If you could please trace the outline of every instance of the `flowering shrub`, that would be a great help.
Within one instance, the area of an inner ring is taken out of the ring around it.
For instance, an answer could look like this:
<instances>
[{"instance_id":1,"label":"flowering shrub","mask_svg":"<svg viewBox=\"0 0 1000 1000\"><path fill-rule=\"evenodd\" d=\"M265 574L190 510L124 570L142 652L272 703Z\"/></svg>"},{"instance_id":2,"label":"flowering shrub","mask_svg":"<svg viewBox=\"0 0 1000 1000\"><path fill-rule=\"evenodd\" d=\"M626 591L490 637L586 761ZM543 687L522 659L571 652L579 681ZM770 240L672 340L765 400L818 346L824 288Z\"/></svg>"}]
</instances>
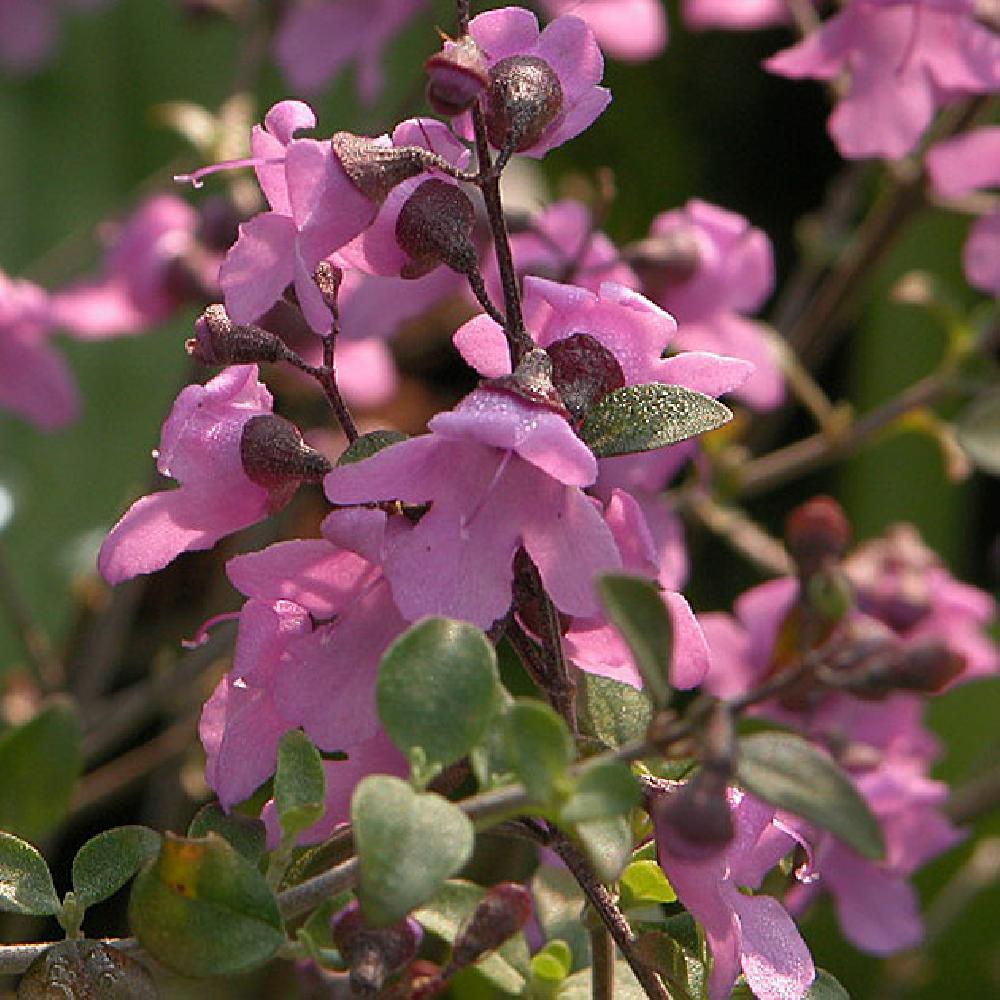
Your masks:
<instances>
[{"instance_id":1,"label":"flowering shrub","mask_svg":"<svg viewBox=\"0 0 1000 1000\"><path fill-rule=\"evenodd\" d=\"M880 957L918 946L926 933L912 876L963 839L976 813L930 772L942 749L923 719L927 702L997 674L993 600L956 577L908 524L855 544L842 505L826 495L795 503L780 539L749 517L742 500L864 447L879 431L917 426L940 445L956 474L997 469L996 303L949 298L927 274L911 276L898 294L944 318L950 341L939 367L886 403L861 414L830 400L814 375L817 343L838 336L845 304L921 197L977 215L962 261L973 288L996 293L995 127L977 122L1000 66L995 28L964 0L852 0L823 20L810 4L686 2L682 16L693 27L759 28L793 21L804 37L766 62L775 74L835 81L830 132L843 157L895 160L893 185L848 238L841 190L820 225L845 245L805 261L769 324L757 316L776 287L775 250L766 232L738 213L695 197L655 214L644 237L619 245L604 229L615 200L609 175L543 206L512 207L515 172L577 138L611 110L603 57L649 60L667 45L662 6L628 0L539 3L547 24L519 6L477 11L457 0L438 51L426 53L427 103L443 118L408 117L375 136L339 129L297 96L275 102L232 152L223 117L174 106L171 119L200 149L190 200L158 192L107 231L100 273L51 289L0 274L0 405L49 431L73 420L79 407L69 373L47 340L56 328L86 342L146 331L194 302L201 309L185 351L206 377L181 389L162 428L155 469L172 480L136 499L100 543L87 614L102 625L64 663L38 634L0 560L0 585L35 669L20 716L12 683L0 762L11 783L0 811L0 909L58 920L67 941L0 949L0 969L24 973L18 996L39 996L70 980L77 995L154 996L161 975L230 977L293 959L291 974L311 996L573 995L785 1000L847 995L833 974L817 967L799 921L828 894L846 940ZM149 725L172 698L188 707L152 744L172 748L197 728L204 771L192 796L205 800L180 835L139 825L112 827L84 842L71 861L72 890L60 897L36 841L64 821L81 766L85 801L125 731ZM252 27L246 58L276 57L293 89L316 92L349 61L365 102L379 97L386 51L405 25L432 25L427 2L286 4L270 19L225 2L194 5ZM184 634L175 614L144 608L160 579L176 581L173 601L202 622L169 682L157 673L146 629ZM129 947L82 937L89 909L129 883ZM732 613L699 610L699 581L734 574L738 561L771 578L736 596ZM433 339L462 383L418 396L405 352ZM772 448L793 403L818 425L815 434ZM214 548L243 604L220 613L214 585ZM733 551L719 557L686 542L684 524L716 533ZM946 393L969 403L955 425L929 408ZM117 657L129 668L118 682L101 675ZM44 755L51 781L24 778ZM408 392L420 400L417 417L396 405ZM526 867L509 847L529 844Z\"/></svg>"}]
</instances>

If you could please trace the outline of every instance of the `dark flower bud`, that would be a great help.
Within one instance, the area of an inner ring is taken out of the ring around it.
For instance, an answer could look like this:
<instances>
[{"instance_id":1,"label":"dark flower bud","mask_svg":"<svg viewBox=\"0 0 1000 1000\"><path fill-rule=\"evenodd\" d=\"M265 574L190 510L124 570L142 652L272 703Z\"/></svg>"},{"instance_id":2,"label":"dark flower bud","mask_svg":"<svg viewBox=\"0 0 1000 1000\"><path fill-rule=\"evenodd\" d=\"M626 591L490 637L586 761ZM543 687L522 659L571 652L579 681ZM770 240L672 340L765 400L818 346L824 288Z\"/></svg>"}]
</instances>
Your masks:
<instances>
[{"instance_id":1,"label":"dark flower bud","mask_svg":"<svg viewBox=\"0 0 1000 1000\"><path fill-rule=\"evenodd\" d=\"M545 407L568 419L570 414L552 380L553 372L553 363L548 353L540 348L535 348L524 355L513 374L481 380L481 387L507 393Z\"/></svg>"},{"instance_id":2,"label":"dark flower bud","mask_svg":"<svg viewBox=\"0 0 1000 1000\"><path fill-rule=\"evenodd\" d=\"M478 268L477 256L471 237L475 222L475 211L470 199L458 186L433 177L421 183L403 205L396 221L395 233L398 243L411 259L400 272L404 278L418 278L428 273L442 263L458 273L467 274Z\"/></svg>"},{"instance_id":3,"label":"dark flower bud","mask_svg":"<svg viewBox=\"0 0 1000 1000\"><path fill-rule=\"evenodd\" d=\"M471 36L466 35L455 41L446 38L442 51L431 56L424 65L428 73L427 98L432 107L437 113L449 117L457 116L470 108L489 82L487 59L482 50Z\"/></svg>"},{"instance_id":4,"label":"dark flower bud","mask_svg":"<svg viewBox=\"0 0 1000 1000\"><path fill-rule=\"evenodd\" d=\"M546 350L552 362L552 380L563 402L575 421L582 421L588 411L610 391L625 386L626 380L622 369L615 355L589 334L578 333L554 343Z\"/></svg>"},{"instance_id":5,"label":"dark flower bud","mask_svg":"<svg viewBox=\"0 0 1000 1000\"><path fill-rule=\"evenodd\" d=\"M835 500L827 496L818 496L792 511L785 524L785 543L801 578L808 578L842 557L850 543L851 529L843 510Z\"/></svg>"},{"instance_id":6,"label":"dark flower bud","mask_svg":"<svg viewBox=\"0 0 1000 1000\"><path fill-rule=\"evenodd\" d=\"M942 689L961 674L966 665L964 658L951 650L940 640L926 640L903 651L892 673L896 687L929 694L939 693Z\"/></svg>"},{"instance_id":7,"label":"dark flower bud","mask_svg":"<svg viewBox=\"0 0 1000 1000\"><path fill-rule=\"evenodd\" d=\"M450 964L455 969L468 966L487 953L496 949L525 926L532 914L531 895L525 887L516 883L507 882L498 884L489 889L454 942Z\"/></svg>"},{"instance_id":8,"label":"dark flower bud","mask_svg":"<svg viewBox=\"0 0 1000 1000\"><path fill-rule=\"evenodd\" d=\"M563 105L563 92L558 76L549 64L537 56L517 55L500 60L490 69L485 114L489 142L497 149L503 149L510 145L515 152L522 152L535 144L561 112Z\"/></svg>"},{"instance_id":9,"label":"dark flower bud","mask_svg":"<svg viewBox=\"0 0 1000 1000\"><path fill-rule=\"evenodd\" d=\"M734 830L727 794L729 774L711 767L704 767L676 791L655 799L652 806L652 816L660 849L685 860L706 860L720 853L732 839Z\"/></svg>"},{"instance_id":10,"label":"dark flower bud","mask_svg":"<svg viewBox=\"0 0 1000 1000\"><path fill-rule=\"evenodd\" d=\"M334 152L348 178L363 195L376 204L381 204L393 188L404 180L417 175L424 170L427 151L416 146L398 147L386 145L373 138L341 131L334 134L330 140Z\"/></svg>"},{"instance_id":11,"label":"dark flower bud","mask_svg":"<svg viewBox=\"0 0 1000 1000\"><path fill-rule=\"evenodd\" d=\"M691 279L698 271L702 262L702 250L696 232L692 229L677 229L630 244L623 252L625 259L634 266L646 284L660 287L681 284Z\"/></svg>"},{"instance_id":12,"label":"dark flower bud","mask_svg":"<svg viewBox=\"0 0 1000 1000\"><path fill-rule=\"evenodd\" d=\"M353 903L332 919L332 934L334 942L349 969L351 988L356 995L372 996L380 992L388 978L413 960L419 948L423 933L419 924L409 917L388 926L372 927L364 919L357 903Z\"/></svg>"},{"instance_id":13,"label":"dark flower bud","mask_svg":"<svg viewBox=\"0 0 1000 1000\"><path fill-rule=\"evenodd\" d=\"M512 592L518 616L525 628L537 637L547 634L548 629L546 617L548 613L548 604L543 595L543 588L537 568L524 548L520 547L514 556ZM552 606L558 617L560 635L565 635L572 625L573 618Z\"/></svg>"},{"instance_id":14,"label":"dark flower bud","mask_svg":"<svg viewBox=\"0 0 1000 1000\"><path fill-rule=\"evenodd\" d=\"M17 994L18 1000L50 1000L54 998L101 998L105 1000L155 1000L158 994L152 979L144 967L123 952L98 941L86 939L68 939L53 945L34 960L20 982Z\"/></svg>"},{"instance_id":15,"label":"dark flower bud","mask_svg":"<svg viewBox=\"0 0 1000 1000\"><path fill-rule=\"evenodd\" d=\"M332 469L332 464L324 455L305 444L297 427L285 418L272 414L262 414L250 418L243 427L240 445L241 462L245 473L251 481L269 491L272 511L281 508L301 481L318 481Z\"/></svg>"},{"instance_id":16,"label":"dark flower bud","mask_svg":"<svg viewBox=\"0 0 1000 1000\"><path fill-rule=\"evenodd\" d=\"M207 307L195 324L195 337L188 340L185 345L187 352L201 364L214 365L261 363L274 363L282 360L289 354L284 344L276 335L253 324L235 326L221 304L214 304Z\"/></svg>"},{"instance_id":17,"label":"dark flower bud","mask_svg":"<svg viewBox=\"0 0 1000 1000\"><path fill-rule=\"evenodd\" d=\"M343 277L343 271L333 265L328 261L324 260L319 263L313 273L313 280L322 295L324 303L336 314L337 308L337 300Z\"/></svg>"}]
</instances>

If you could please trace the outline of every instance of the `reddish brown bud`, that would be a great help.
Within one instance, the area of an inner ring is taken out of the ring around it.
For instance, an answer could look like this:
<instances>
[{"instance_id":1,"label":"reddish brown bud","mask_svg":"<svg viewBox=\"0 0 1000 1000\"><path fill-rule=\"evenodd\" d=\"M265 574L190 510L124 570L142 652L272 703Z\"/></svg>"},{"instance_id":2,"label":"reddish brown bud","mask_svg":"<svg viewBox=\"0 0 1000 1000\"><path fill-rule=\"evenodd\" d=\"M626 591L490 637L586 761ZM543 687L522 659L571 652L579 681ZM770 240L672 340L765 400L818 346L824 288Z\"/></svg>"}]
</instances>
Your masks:
<instances>
[{"instance_id":1,"label":"reddish brown bud","mask_svg":"<svg viewBox=\"0 0 1000 1000\"><path fill-rule=\"evenodd\" d=\"M552 380L553 364L549 354L543 349L535 348L524 355L517 368L512 374L484 380L480 383L481 387L507 393L552 410L565 418L569 418L570 414Z\"/></svg>"},{"instance_id":2,"label":"reddish brown bud","mask_svg":"<svg viewBox=\"0 0 1000 1000\"><path fill-rule=\"evenodd\" d=\"M786 522L785 533L786 546L797 567L800 577L808 578L842 557L850 543L851 529L843 510L835 500L827 496L818 496L792 511Z\"/></svg>"},{"instance_id":3,"label":"reddish brown bud","mask_svg":"<svg viewBox=\"0 0 1000 1000\"><path fill-rule=\"evenodd\" d=\"M215 304L207 307L195 324L195 337L188 340L185 345L187 352L201 364L214 365L261 363L273 363L283 360L288 354L286 347L276 335L253 324L234 325L221 304Z\"/></svg>"},{"instance_id":4,"label":"reddish brown bud","mask_svg":"<svg viewBox=\"0 0 1000 1000\"><path fill-rule=\"evenodd\" d=\"M960 655L950 650L943 642L936 640L926 640L903 651L894 671L893 676L897 687L929 694L938 693L962 673L966 666L965 659Z\"/></svg>"},{"instance_id":5,"label":"reddish brown bud","mask_svg":"<svg viewBox=\"0 0 1000 1000\"><path fill-rule=\"evenodd\" d=\"M365 922L357 903L353 903L333 919L332 934L334 942L350 971L350 984L355 995L372 996L380 992L387 979L414 958L420 945L423 933L419 924L409 917L388 926L372 927Z\"/></svg>"},{"instance_id":6,"label":"reddish brown bud","mask_svg":"<svg viewBox=\"0 0 1000 1000\"><path fill-rule=\"evenodd\" d=\"M288 501L288 491L293 491L301 481L317 481L333 469L330 461L322 454L305 444L297 427L285 418L272 414L262 414L250 418L244 425L241 437L240 452L243 469L249 479L273 494L277 507Z\"/></svg>"},{"instance_id":7,"label":"reddish brown bud","mask_svg":"<svg viewBox=\"0 0 1000 1000\"><path fill-rule=\"evenodd\" d=\"M417 147L394 147L367 136L358 136L348 132L337 132L330 139L333 151L351 182L370 201L381 204L392 189L406 179L417 175L424 170L427 151Z\"/></svg>"},{"instance_id":8,"label":"reddish brown bud","mask_svg":"<svg viewBox=\"0 0 1000 1000\"><path fill-rule=\"evenodd\" d=\"M486 123L489 140L496 149L504 149L509 143L516 152L522 152L538 142L548 126L557 118L563 108L563 92L558 76L549 64L537 56L517 55L500 60L489 70L489 84L486 94Z\"/></svg>"},{"instance_id":9,"label":"reddish brown bud","mask_svg":"<svg viewBox=\"0 0 1000 1000\"><path fill-rule=\"evenodd\" d=\"M498 884L489 889L456 939L453 947L450 965L457 969L471 964L487 953L496 949L525 926L532 914L531 895L525 887L516 883L507 882Z\"/></svg>"},{"instance_id":10,"label":"reddish brown bud","mask_svg":"<svg viewBox=\"0 0 1000 1000\"><path fill-rule=\"evenodd\" d=\"M622 369L615 355L589 334L579 332L552 345L546 350L552 362L552 380L566 407L575 421L581 421L590 409L612 390L625 386L626 380Z\"/></svg>"},{"instance_id":11,"label":"reddish brown bud","mask_svg":"<svg viewBox=\"0 0 1000 1000\"><path fill-rule=\"evenodd\" d=\"M157 991L151 977L144 967L124 953L101 942L87 939L69 939L57 943L37 957L29 967L19 985L17 996L20 1000L49 1000L53 998L102 998L128 1000L156 1000Z\"/></svg>"},{"instance_id":12,"label":"reddish brown bud","mask_svg":"<svg viewBox=\"0 0 1000 1000\"><path fill-rule=\"evenodd\" d=\"M401 271L403 278L416 278L427 274L442 263L458 273L469 274L478 267L477 255L471 237L475 222L475 212L470 198L456 185L433 177L421 183L401 208L395 227L397 242L412 260Z\"/></svg>"},{"instance_id":13,"label":"reddish brown bud","mask_svg":"<svg viewBox=\"0 0 1000 1000\"><path fill-rule=\"evenodd\" d=\"M705 860L720 853L732 839L734 832L732 818L727 796L729 773L704 767L677 790L653 801L652 816L661 848L677 857L689 860Z\"/></svg>"},{"instance_id":14,"label":"reddish brown bud","mask_svg":"<svg viewBox=\"0 0 1000 1000\"><path fill-rule=\"evenodd\" d=\"M313 273L313 280L320 292L326 305L335 313L337 309L337 300L343 277L343 271L324 260L319 263Z\"/></svg>"},{"instance_id":15,"label":"reddish brown bud","mask_svg":"<svg viewBox=\"0 0 1000 1000\"><path fill-rule=\"evenodd\" d=\"M450 117L457 116L470 108L489 82L487 60L482 50L471 36L465 35L456 41L446 40L442 51L431 56L424 64L429 77L426 94L429 102L437 113Z\"/></svg>"}]
</instances>

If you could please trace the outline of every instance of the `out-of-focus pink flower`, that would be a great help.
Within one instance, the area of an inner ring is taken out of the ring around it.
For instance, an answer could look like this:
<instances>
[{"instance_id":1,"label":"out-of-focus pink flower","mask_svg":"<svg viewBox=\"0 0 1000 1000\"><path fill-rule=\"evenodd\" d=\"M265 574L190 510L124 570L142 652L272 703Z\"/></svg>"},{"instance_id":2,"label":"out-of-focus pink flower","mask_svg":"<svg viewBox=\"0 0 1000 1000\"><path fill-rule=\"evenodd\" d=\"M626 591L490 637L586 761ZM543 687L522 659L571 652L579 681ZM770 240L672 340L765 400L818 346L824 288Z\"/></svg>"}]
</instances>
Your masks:
<instances>
[{"instance_id":1,"label":"out-of-focus pink flower","mask_svg":"<svg viewBox=\"0 0 1000 1000\"><path fill-rule=\"evenodd\" d=\"M105 538L97 561L101 574L111 584L163 568L182 552L210 548L224 536L263 519L291 498L287 487L270 490L249 480L240 457L243 426L253 417L272 413L272 396L259 380L256 365L229 367L205 385L190 385L180 393L163 428L157 458L157 470L180 481L180 488L150 494L135 502Z\"/></svg>"},{"instance_id":2,"label":"out-of-focus pink flower","mask_svg":"<svg viewBox=\"0 0 1000 1000\"><path fill-rule=\"evenodd\" d=\"M0 0L0 63L15 73L30 73L39 69L46 62L56 46L59 34L58 17L58 6L67 6L86 9L93 9L103 5L106 0Z\"/></svg>"},{"instance_id":3,"label":"out-of-focus pink flower","mask_svg":"<svg viewBox=\"0 0 1000 1000\"><path fill-rule=\"evenodd\" d=\"M741 216L698 200L692 200L684 208L662 213L653 220L649 244L660 247L641 270L645 293L675 317L679 327L675 344L679 349L711 351L743 359L754 364L754 372L734 394L757 409L770 409L782 402L784 391L780 366L761 326L745 316L759 309L774 288L773 252L767 236Z\"/></svg>"},{"instance_id":4,"label":"out-of-focus pink flower","mask_svg":"<svg viewBox=\"0 0 1000 1000\"><path fill-rule=\"evenodd\" d=\"M926 159L927 170L937 193L943 198L960 198L977 190L1000 186L1000 126L981 128L936 144L928 153ZM971 285L989 294L1000 296L1000 207L996 207L974 222L965 245L963 256L965 273Z\"/></svg>"},{"instance_id":5,"label":"out-of-focus pink flower","mask_svg":"<svg viewBox=\"0 0 1000 1000\"><path fill-rule=\"evenodd\" d=\"M170 283L170 266L194 247L198 215L186 202L172 195L161 194L146 200L119 227L108 227L106 231L108 246L103 275L98 279L71 286L52 295L55 321L80 339L97 340L121 334L141 332L167 319L180 302ZM206 285L215 284L219 260L206 260L202 280Z\"/></svg>"},{"instance_id":6,"label":"out-of-focus pink flower","mask_svg":"<svg viewBox=\"0 0 1000 1000\"><path fill-rule=\"evenodd\" d=\"M573 15L587 22L604 51L614 59L639 62L651 59L664 52L668 35L666 13L660 0L541 0L542 6L548 16Z\"/></svg>"},{"instance_id":7,"label":"out-of-focus pink flower","mask_svg":"<svg viewBox=\"0 0 1000 1000\"><path fill-rule=\"evenodd\" d=\"M381 53L383 48L426 4L426 0L299 0L286 14L276 36L276 58L293 88L307 93L318 91L343 68L352 63L356 63L358 91L363 101L369 104L377 98L382 88Z\"/></svg>"},{"instance_id":8,"label":"out-of-focus pink flower","mask_svg":"<svg viewBox=\"0 0 1000 1000\"><path fill-rule=\"evenodd\" d=\"M762 28L788 21L788 8L783 0L683 0L682 13L685 24L694 30L717 28L740 30Z\"/></svg>"},{"instance_id":9,"label":"out-of-focus pink flower","mask_svg":"<svg viewBox=\"0 0 1000 1000\"><path fill-rule=\"evenodd\" d=\"M77 417L80 407L79 397L70 371L64 360L48 343L52 321L50 299L43 289L25 280L9 278L0 270L0 407L11 410L45 430L52 430L66 425Z\"/></svg>"},{"instance_id":10,"label":"out-of-focus pink flower","mask_svg":"<svg viewBox=\"0 0 1000 1000\"><path fill-rule=\"evenodd\" d=\"M729 789L728 796L735 836L723 851L702 861L678 856L670 849L671 837L653 810L658 860L682 903L704 928L713 961L708 984L709 1000L728 999L741 970L752 992L760 1000L798 1000L805 996L816 974L810 952L790 916L776 899L762 894L743 894L740 887L759 888L765 874L796 845L794 838L774 824L775 810L739 790Z\"/></svg>"},{"instance_id":11,"label":"out-of-focus pink flower","mask_svg":"<svg viewBox=\"0 0 1000 1000\"><path fill-rule=\"evenodd\" d=\"M415 528L392 543L384 564L397 605L408 620L437 614L469 621L484 628L506 612L511 602L512 560L519 546L526 548L556 606L570 615L594 614L598 607L592 581L597 572L619 569L621 559L610 532L593 503L581 490L596 477L596 459L560 415L504 392L482 389L472 392L454 411L438 414L429 423L430 434L392 445L366 460L334 469L325 479L326 496L335 503L352 504L391 499L417 504L432 503Z\"/></svg>"},{"instance_id":12,"label":"out-of-focus pink flower","mask_svg":"<svg viewBox=\"0 0 1000 1000\"><path fill-rule=\"evenodd\" d=\"M854 0L803 41L771 58L766 64L770 71L793 78L835 79L846 70L849 80L846 96L840 100L829 121L829 131L842 155L848 158L901 158L913 149L938 108L972 94L989 93L1000 87L1000 37L975 20L973 0L950 0L937 5L918 0L879 3L874 0Z\"/></svg>"},{"instance_id":13,"label":"out-of-focus pink flower","mask_svg":"<svg viewBox=\"0 0 1000 1000\"><path fill-rule=\"evenodd\" d=\"M561 17L550 23L540 34L536 17L523 8L508 7L479 14L470 22L469 33L487 56L491 82L486 95L497 89L495 81L516 60L524 60L538 69L545 69L550 100L545 103L549 119L530 139L518 143L516 151L537 158L582 132L605 110L611 99L610 91L598 85L603 74L603 60L592 30L582 19L571 16ZM472 138L471 117L467 114L455 120L456 126L466 138ZM502 142L495 133L504 129L491 129L491 144L498 149ZM492 118L487 98L487 121ZM536 84L541 80L535 72Z\"/></svg>"}]
</instances>

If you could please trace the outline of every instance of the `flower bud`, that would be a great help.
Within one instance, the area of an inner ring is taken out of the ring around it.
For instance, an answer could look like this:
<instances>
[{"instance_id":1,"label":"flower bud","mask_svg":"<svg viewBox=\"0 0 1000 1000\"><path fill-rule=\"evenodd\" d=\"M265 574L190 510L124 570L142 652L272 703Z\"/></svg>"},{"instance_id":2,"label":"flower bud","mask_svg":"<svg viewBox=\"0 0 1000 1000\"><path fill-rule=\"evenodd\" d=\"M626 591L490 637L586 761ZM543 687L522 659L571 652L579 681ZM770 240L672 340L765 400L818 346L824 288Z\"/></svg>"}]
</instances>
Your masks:
<instances>
[{"instance_id":1,"label":"flower bud","mask_svg":"<svg viewBox=\"0 0 1000 1000\"><path fill-rule=\"evenodd\" d=\"M387 979L413 959L419 948L423 933L419 923L408 917L388 926L374 927L367 924L358 905L355 901L332 920L333 941L350 970L350 984L355 995L373 996L381 991Z\"/></svg>"},{"instance_id":2,"label":"flower bud","mask_svg":"<svg viewBox=\"0 0 1000 1000\"><path fill-rule=\"evenodd\" d=\"M433 177L421 183L403 205L396 220L395 233L398 243L412 259L400 270L403 278L416 278L425 275L442 263L458 273L467 274L478 268L478 260L471 236L475 222L475 211L469 198L458 186Z\"/></svg>"},{"instance_id":3,"label":"flower bud","mask_svg":"<svg viewBox=\"0 0 1000 1000\"><path fill-rule=\"evenodd\" d=\"M488 88L486 94L486 122L489 141L496 149L503 149L510 145L515 152L522 152L537 143L547 128L559 115L563 106L563 92L558 76L549 64L537 56L517 55L501 59L490 69Z\"/></svg>"},{"instance_id":4,"label":"flower bud","mask_svg":"<svg viewBox=\"0 0 1000 1000\"><path fill-rule=\"evenodd\" d=\"M249 418L243 427L240 445L240 455L243 469L248 479L272 493L272 508L277 509L288 501L289 495L302 481L318 481L332 469L330 461L322 454L305 444L297 427L286 419L274 414L262 414Z\"/></svg>"},{"instance_id":5,"label":"flower bud","mask_svg":"<svg viewBox=\"0 0 1000 1000\"><path fill-rule=\"evenodd\" d=\"M964 658L951 650L940 640L926 640L903 651L891 675L896 687L928 694L938 693L964 671L966 664Z\"/></svg>"},{"instance_id":6,"label":"flower bud","mask_svg":"<svg viewBox=\"0 0 1000 1000\"><path fill-rule=\"evenodd\" d=\"M516 883L507 882L498 884L489 889L454 942L450 965L455 969L468 966L487 953L496 949L525 926L532 913L531 895L525 887Z\"/></svg>"},{"instance_id":7,"label":"flower bud","mask_svg":"<svg viewBox=\"0 0 1000 1000\"><path fill-rule=\"evenodd\" d=\"M365 197L377 204L381 204L393 188L401 182L422 172L425 168L426 150L413 146L395 147L366 136L359 136L343 131L334 134L330 140L334 152L348 178Z\"/></svg>"},{"instance_id":8,"label":"flower bud","mask_svg":"<svg viewBox=\"0 0 1000 1000\"><path fill-rule=\"evenodd\" d=\"M34 960L20 982L17 994L18 1000L48 1000L55 997L102 998L129 1000L155 1000L157 991L149 974L143 966L121 951L98 941L86 939L67 939L52 946Z\"/></svg>"},{"instance_id":9,"label":"flower bud","mask_svg":"<svg viewBox=\"0 0 1000 1000\"><path fill-rule=\"evenodd\" d=\"M214 304L207 307L195 323L195 337L186 341L185 349L198 362L205 365L222 365L256 363L274 363L282 360L289 354L284 344L276 335L253 324L234 325L221 304Z\"/></svg>"},{"instance_id":10,"label":"flower bud","mask_svg":"<svg viewBox=\"0 0 1000 1000\"><path fill-rule=\"evenodd\" d=\"M551 344L547 350L552 363L552 380L563 402L575 421L581 421L592 407L611 391L626 385L625 375L615 355L591 335L584 333L577 333Z\"/></svg>"},{"instance_id":11,"label":"flower bud","mask_svg":"<svg viewBox=\"0 0 1000 1000\"><path fill-rule=\"evenodd\" d=\"M457 116L470 108L489 82L487 58L472 36L466 35L457 40L446 39L442 51L431 56L424 65L428 73L427 98L433 109L439 114L449 117Z\"/></svg>"},{"instance_id":12,"label":"flower bud","mask_svg":"<svg viewBox=\"0 0 1000 1000\"><path fill-rule=\"evenodd\" d=\"M534 404L543 406L567 418L570 414L552 380L553 368L552 360L547 352L540 348L535 348L524 355L513 374L483 380L480 384L482 388L490 389L516 396Z\"/></svg>"},{"instance_id":13,"label":"flower bud","mask_svg":"<svg viewBox=\"0 0 1000 1000\"><path fill-rule=\"evenodd\" d=\"M729 774L711 767L704 767L677 790L655 799L652 806L652 816L659 846L678 858L695 861L706 860L720 853L731 840L734 834L733 822L727 796Z\"/></svg>"},{"instance_id":14,"label":"flower bud","mask_svg":"<svg viewBox=\"0 0 1000 1000\"><path fill-rule=\"evenodd\" d=\"M317 266L313 274L313 280L319 290L325 305L336 314L337 308L337 300L343 277L343 271L333 265L328 261L322 260Z\"/></svg>"},{"instance_id":15,"label":"flower bud","mask_svg":"<svg viewBox=\"0 0 1000 1000\"><path fill-rule=\"evenodd\" d=\"M827 496L818 496L792 511L786 522L785 541L789 552L796 565L800 578L807 579L842 557L850 543L851 529L843 510L835 500Z\"/></svg>"}]
</instances>

